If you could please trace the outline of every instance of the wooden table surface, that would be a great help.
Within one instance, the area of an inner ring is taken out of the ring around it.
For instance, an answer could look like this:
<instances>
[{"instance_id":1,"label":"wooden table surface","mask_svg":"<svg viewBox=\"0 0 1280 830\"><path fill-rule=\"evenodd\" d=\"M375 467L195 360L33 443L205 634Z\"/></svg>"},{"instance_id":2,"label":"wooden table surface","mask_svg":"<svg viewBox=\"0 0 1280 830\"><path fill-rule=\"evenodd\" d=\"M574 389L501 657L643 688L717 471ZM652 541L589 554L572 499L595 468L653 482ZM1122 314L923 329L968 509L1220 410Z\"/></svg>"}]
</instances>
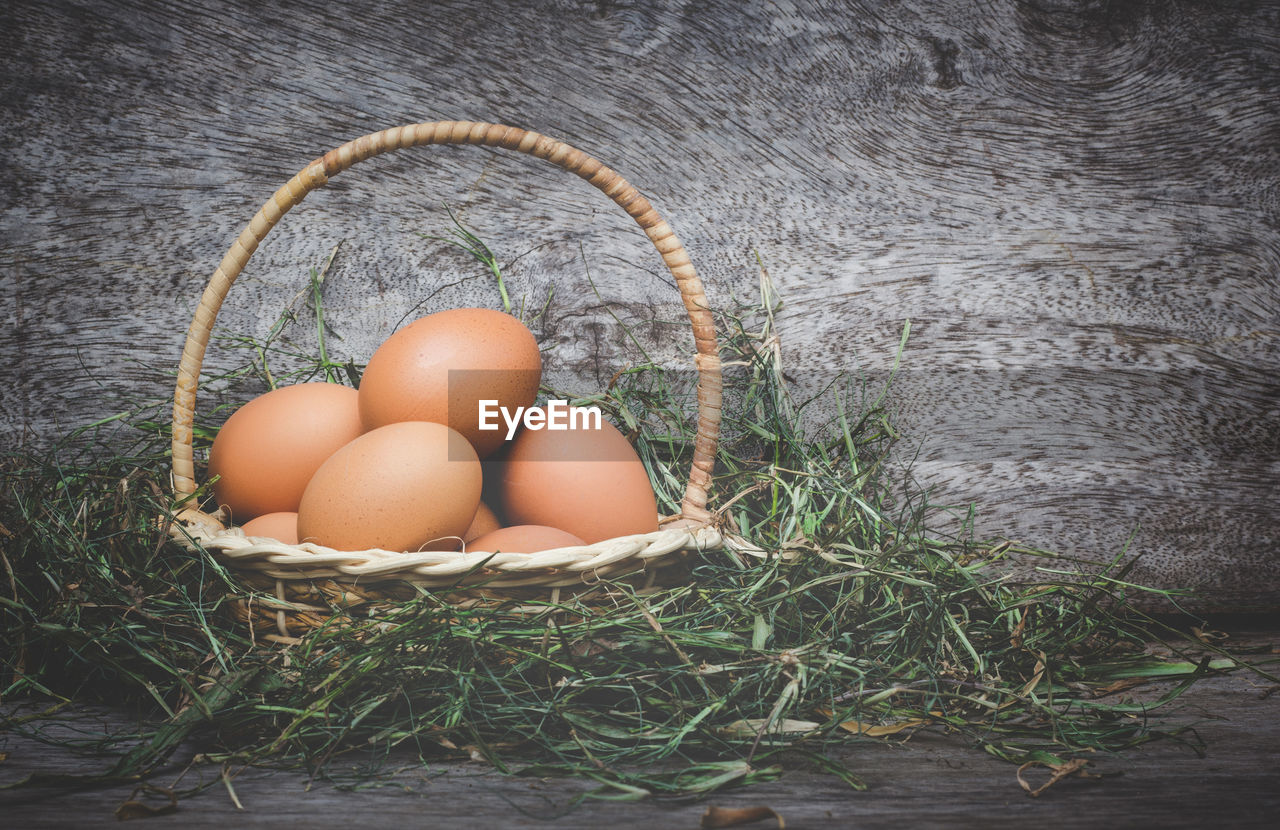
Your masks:
<instances>
[{"instance_id":1,"label":"wooden table surface","mask_svg":"<svg viewBox=\"0 0 1280 830\"><path fill-rule=\"evenodd\" d=\"M860 793L831 776L790 770L775 782L716 793L700 801L572 801L590 786L575 780L506 777L481 764L411 765L393 776L352 791L292 770L237 769L232 780L239 808L220 779L221 767L185 767L191 751L175 756L176 765L151 779L156 787L190 787L200 780L214 783L198 794L181 800L175 813L145 818L138 826L150 828L337 828L369 823L388 828L449 827L697 828L708 807L767 806L783 817L787 828L1011 827L1116 828L1274 827L1280 804L1280 695L1274 685L1252 673L1239 672L1195 683L1165 716L1165 723L1195 726L1185 737L1201 744L1200 755L1184 742L1158 741L1112 756L1098 756L1087 768L1096 778L1067 777L1033 798L1018 784L1017 768L944 735L921 731L905 739L859 741L832 754L869 786ZM113 811L132 794L129 786L74 792L52 788L0 789L0 825L13 828L52 828L118 825ZM33 773L100 772L107 761L60 750L23 736L0 734L0 785ZM1262 660L1280 654L1280 630L1233 632L1228 645L1252 648ZM120 721L118 715L86 711L60 718L50 730L92 730ZM1030 769L1024 775L1033 788L1048 781L1045 769ZM1152 699L1163 687L1155 684L1133 691L1138 699ZM771 820L744 826L765 828L778 825Z\"/></svg>"}]
</instances>

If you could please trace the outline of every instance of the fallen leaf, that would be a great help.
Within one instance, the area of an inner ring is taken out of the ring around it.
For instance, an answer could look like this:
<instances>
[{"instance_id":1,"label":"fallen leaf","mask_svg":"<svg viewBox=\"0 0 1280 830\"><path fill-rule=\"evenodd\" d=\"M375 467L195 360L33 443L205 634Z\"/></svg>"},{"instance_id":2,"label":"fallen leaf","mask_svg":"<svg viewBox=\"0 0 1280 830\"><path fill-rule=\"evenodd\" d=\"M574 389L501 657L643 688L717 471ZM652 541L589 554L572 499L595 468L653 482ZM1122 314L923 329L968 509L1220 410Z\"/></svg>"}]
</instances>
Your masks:
<instances>
[{"instance_id":1,"label":"fallen leaf","mask_svg":"<svg viewBox=\"0 0 1280 830\"><path fill-rule=\"evenodd\" d=\"M754 737L764 729L768 719L751 718L737 720L719 729L720 734L727 737ZM812 721L791 719L782 719L771 724L767 731L771 734L799 734L813 731L819 728L820 724Z\"/></svg>"},{"instance_id":2,"label":"fallen leaf","mask_svg":"<svg viewBox=\"0 0 1280 830\"><path fill-rule=\"evenodd\" d=\"M870 724L857 720L844 721L839 724L840 728L852 733L872 737L877 737L895 734L911 727L926 725L932 721L925 718L913 718L889 724ZM831 717L833 713L832 709L818 708L816 712L826 717ZM942 716L942 712L932 710L928 713L938 718Z\"/></svg>"},{"instance_id":3,"label":"fallen leaf","mask_svg":"<svg viewBox=\"0 0 1280 830\"><path fill-rule=\"evenodd\" d=\"M1210 645L1216 645L1229 638L1228 633L1207 628L1196 627L1192 626L1192 632L1196 639Z\"/></svg>"},{"instance_id":4,"label":"fallen leaf","mask_svg":"<svg viewBox=\"0 0 1280 830\"><path fill-rule=\"evenodd\" d=\"M1024 700L1031 694L1041 681L1045 673L1047 666L1047 657L1043 651L1035 652L1037 657L1037 661L1033 670L1033 674L1031 678L1018 694L1013 698L1001 705L1002 708L1012 705L1019 700Z\"/></svg>"},{"instance_id":5,"label":"fallen leaf","mask_svg":"<svg viewBox=\"0 0 1280 830\"><path fill-rule=\"evenodd\" d=\"M1037 797L1044 791L1065 778L1074 775L1084 778L1098 778L1102 776L1088 772L1085 768L1090 762L1084 759L1073 759L1060 764L1045 763L1040 761L1030 761L1020 766L1017 771L1017 778L1020 785L1032 797ZM1023 778L1023 771L1034 766L1043 766L1053 771L1050 780L1035 789Z\"/></svg>"},{"instance_id":6,"label":"fallen leaf","mask_svg":"<svg viewBox=\"0 0 1280 830\"><path fill-rule=\"evenodd\" d=\"M703 815L699 826L704 829L733 827L771 818L775 819L780 830L785 830L785 822L780 814L768 807L724 808L711 805Z\"/></svg>"},{"instance_id":7,"label":"fallen leaf","mask_svg":"<svg viewBox=\"0 0 1280 830\"><path fill-rule=\"evenodd\" d=\"M1100 688L1096 689L1093 693L1095 697L1101 697L1130 689L1153 681L1155 678L1139 677L1132 677L1119 680Z\"/></svg>"},{"instance_id":8,"label":"fallen leaf","mask_svg":"<svg viewBox=\"0 0 1280 830\"><path fill-rule=\"evenodd\" d=\"M871 725L856 720L841 722L840 727L852 733L872 737L878 737L895 734L909 728L926 724L927 720L918 718L905 720L890 724L883 724Z\"/></svg>"},{"instance_id":9,"label":"fallen leaf","mask_svg":"<svg viewBox=\"0 0 1280 830\"><path fill-rule=\"evenodd\" d=\"M178 804L177 796L172 789L147 784L136 788L131 794L129 799L120 804L114 812L116 819L120 821L158 816L176 812ZM158 794L168 798L168 803L156 807L138 800L138 796L144 794Z\"/></svg>"},{"instance_id":10,"label":"fallen leaf","mask_svg":"<svg viewBox=\"0 0 1280 830\"><path fill-rule=\"evenodd\" d=\"M1024 609L1015 628L1011 633L1010 640L1011 645L1016 649L1020 649L1023 644L1023 635L1029 616L1029 609Z\"/></svg>"}]
</instances>

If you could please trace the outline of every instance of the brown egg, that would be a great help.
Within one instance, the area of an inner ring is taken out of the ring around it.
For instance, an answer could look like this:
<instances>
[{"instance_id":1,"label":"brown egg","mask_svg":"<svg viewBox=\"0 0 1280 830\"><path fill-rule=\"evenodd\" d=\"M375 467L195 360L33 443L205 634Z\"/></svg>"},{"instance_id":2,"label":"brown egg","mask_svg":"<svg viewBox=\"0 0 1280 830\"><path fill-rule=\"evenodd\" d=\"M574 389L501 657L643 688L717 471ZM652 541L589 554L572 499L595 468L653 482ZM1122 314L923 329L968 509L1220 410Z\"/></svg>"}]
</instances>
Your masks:
<instances>
[{"instance_id":1,"label":"brown egg","mask_svg":"<svg viewBox=\"0 0 1280 830\"><path fill-rule=\"evenodd\" d=\"M476 538L499 529L501 524L496 514L485 502L481 500L471 524L463 535L463 542L469 542Z\"/></svg>"},{"instance_id":2,"label":"brown egg","mask_svg":"<svg viewBox=\"0 0 1280 830\"><path fill-rule=\"evenodd\" d=\"M362 433L357 391L348 387L326 383L308 383L276 388L247 402L230 416L213 441L209 461L209 475L218 477L212 486L217 502L230 510L232 521L239 523L270 512L296 512L309 478L331 454Z\"/></svg>"},{"instance_id":3,"label":"brown egg","mask_svg":"<svg viewBox=\"0 0 1280 830\"><path fill-rule=\"evenodd\" d=\"M318 469L304 492L298 514L298 538L348 552L378 548L395 551L454 550L475 516L481 493L481 466L471 445L458 432L438 423L414 421L386 425L364 434L338 450Z\"/></svg>"},{"instance_id":4,"label":"brown egg","mask_svg":"<svg viewBox=\"0 0 1280 830\"><path fill-rule=\"evenodd\" d=\"M572 429L556 429L549 427L523 429L512 443L503 469L500 491L508 523L545 525L562 529L590 543L624 535L649 532L658 529L656 500L642 462L624 436L603 418L588 427L577 416ZM543 423L565 425L564 417L544 413Z\"/></svg>"},{"instance_id":5,"label":"brown egg","mask_svg":"<svg viewBox=\"0 0 1280 830\"><path fill-rule=\"evenodd\" d=\"M297 512L274 512L259 516L243 524L241 528L246 536L270 538L285 544L292 545L298 545L297 524Z\"/></svg>"},{"instance_id":6,"label":"brown egg","mask_svg":"<svg viewBox=\"0 0 1280 830\"><path fill-rule=\"evenodd\" d=\"M467 543L468 550L495 552L520 553L533 553L558 548L579 546L586 544L579 537L556 528L538 525L519 525L499 529L483 535Z\"/></svg>"},{"instance_id":7,"label":"brown egg","mask_svg":"<svg viewBox=\"0 0 1280 830\"><path fill-rule=\"evenodd\" d=\"M367 430L397 422L419 420L446 424L466 436L482 459L504 443L508 430L501 413L503 408L514 417L518 408L534 404L541 378L541 359L538 344L529 329L512 315L488 309L467 308L438 312L419 319L390 336L371 356L360 382L359 397L361 417ZM485 423L494 429L481 429L481 401L491 401Z\"/></svg>"}]
</instances>

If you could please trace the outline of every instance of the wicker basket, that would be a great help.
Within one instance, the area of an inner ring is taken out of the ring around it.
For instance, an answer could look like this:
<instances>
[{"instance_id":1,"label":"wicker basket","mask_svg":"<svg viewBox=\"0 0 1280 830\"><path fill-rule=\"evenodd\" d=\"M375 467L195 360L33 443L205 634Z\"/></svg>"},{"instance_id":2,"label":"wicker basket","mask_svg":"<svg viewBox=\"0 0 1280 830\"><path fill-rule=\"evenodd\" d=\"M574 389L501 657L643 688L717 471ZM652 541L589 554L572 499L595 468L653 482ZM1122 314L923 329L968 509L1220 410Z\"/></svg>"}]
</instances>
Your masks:
<instances>
[{"instance_id":1,"label":"wicker basket","mask_svg":"<svg viewBox=\"0 0 1280 830\"><path fill-rule=\"evenodd\" d=\"M641 572L651 577L655 569L677 561L682 551L715 549L724 543L706 508L721 414L721 370L714 324L701 283L681 243L648 201L617 173L581 151L537 133L498 124L445 121L396 127L352 140L313 161L268 199L230 248L207 284L189 330L178 372L172 424L172 483L179 508L170 533L193 550L203 549L264 587L274 582L276 603L240 604L245 616L290 637L290 622L305 628L323 623L334 605L347 606L394 599L423 587L448 594L451 602L463 603L480 597L528 595L530 589L559 591L587 587L603 578ZM202 512L196 503L192 437L196 391L203 358L218 310L232 284L262 240L285 213L330 178L361 161L391 150L430 144L476 144L512 150L541 158L587 180L625 210L646 233L675 279L693 328L698 376L697 437L681 515L663 522L655 532L530 554L467 550L455 552L340 551L310 543L289 545L246 535L238 528L224 526L221 514Z\"/></svg>"}]
</instances>

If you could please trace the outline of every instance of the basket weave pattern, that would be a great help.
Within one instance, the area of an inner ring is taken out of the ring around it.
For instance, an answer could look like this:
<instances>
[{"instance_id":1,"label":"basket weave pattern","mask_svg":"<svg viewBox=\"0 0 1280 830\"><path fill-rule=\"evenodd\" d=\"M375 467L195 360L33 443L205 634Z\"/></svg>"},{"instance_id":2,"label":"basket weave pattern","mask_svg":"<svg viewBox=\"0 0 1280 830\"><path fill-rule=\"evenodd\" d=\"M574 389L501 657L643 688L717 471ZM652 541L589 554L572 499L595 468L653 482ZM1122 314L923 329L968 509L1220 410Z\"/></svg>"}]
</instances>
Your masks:
<instances>
[{"instance_id":1,"label":"basket weave pattern","mask_svg":"<svg viewBox=\"0 0 1280 830\"><path fill-rule=\"evenodd\" d=\"M231 565L279 580L404 580L432 587L465 585L483 581L486 588L559 587L646 568L681 550L718 548L723 542L706 508L721 415L721 369L713 317L702 284L682 244L646 198L614 171L580 150L537 133L505 125L460 121L439 121L402 126L367 135L344 144L309 164L269 198L228 250L205 289L192 320L180 362L174 398L172 442L172 483L180 507L172 534L187 545L211 551ZM544 159L588 181L629 214L646 234L676 281L693 330L698 381L697 436L680 519L656 531L537 553L341 551L310 543L290 545L245 536L241 530L224 526L218 515L203 512L197 508L193 445L195 401L201 366L218 311L231 286L263 239L286 213L329 179L359 162L392 150L431 144L474 144L505 149Z\"/></svg>"}]
</instances>

